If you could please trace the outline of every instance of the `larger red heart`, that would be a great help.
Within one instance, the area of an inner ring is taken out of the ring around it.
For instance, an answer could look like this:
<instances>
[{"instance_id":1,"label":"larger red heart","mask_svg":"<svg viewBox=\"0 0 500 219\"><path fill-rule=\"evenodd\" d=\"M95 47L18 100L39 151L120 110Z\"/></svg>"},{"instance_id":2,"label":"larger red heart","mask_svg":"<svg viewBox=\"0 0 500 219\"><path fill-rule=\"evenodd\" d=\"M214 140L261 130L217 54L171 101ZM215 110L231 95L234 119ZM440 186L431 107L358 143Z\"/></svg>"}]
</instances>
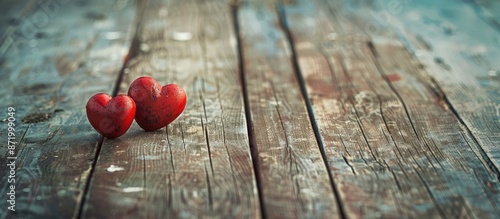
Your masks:
<instances>
[{"instance_id":1,"label":"larger red heart","mask_svg":"<svg viewBox=\"0 0 500 219\"><path fill-rule=\"evenodd\" d=\"M136 118L135 116L136 121L140 127L147 131L151 131L159 129L166 126L176 119L181 114L185 107L186 103L186 94L182 88L175 84L169 84L162 87L157 81L150 77L139 77L131 84L127 94L136 102L137 107Z\"/></svg>"},{"instance_id":2,"label":"larger red heart","mask_svg":"<svg viewBox=\"0 0 500 219\"><path fill-rule=\"evenodd\" d=\"M119 95L113 98L106 94L100 93L91 97L88 101L86 107L87 117L92 126L102 135L111 139L116 138L124 134L130 127L133 121L136 111L136 104L131 97L124 95Z\"/></svg>"}]
</instances>

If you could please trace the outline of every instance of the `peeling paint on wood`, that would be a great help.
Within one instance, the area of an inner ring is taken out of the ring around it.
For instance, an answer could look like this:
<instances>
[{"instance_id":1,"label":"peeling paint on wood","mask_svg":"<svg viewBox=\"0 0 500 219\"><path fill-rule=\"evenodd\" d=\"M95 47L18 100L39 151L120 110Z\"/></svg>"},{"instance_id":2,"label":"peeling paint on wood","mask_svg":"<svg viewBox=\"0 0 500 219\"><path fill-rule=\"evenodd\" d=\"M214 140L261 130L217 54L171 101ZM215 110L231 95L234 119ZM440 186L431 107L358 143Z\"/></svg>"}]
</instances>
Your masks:
<instances>
[{"instance_id":1,"label":"peeling paint on wood","mask_svg":"<svg viewBox=\"0 0 500 219\"><path fill-rule=\"evenodd\" d=\"M153 0L143 5L146 11L137 35L138 45L137 56L131 58L119 93L126 93L130 83L139 76L146 75L152 76L162 84L175 83L183 87L187 94L187 106L179 118L165 128L152 132L144 132L134 123L128 133L118 139L104 141L83 214L84 218L121 218L125 217L150 218L260 218L261 216L247 133L243 102L243 95L239 79L237 45L229 43L235 39L230 8L224 1L205 2L201 1L167 1ZM123 167L123 171L111 172L106 170L111 165ZM122 192L127 188L138 188L133 192Z\"/></svg>"},{"instance_id":2,"label":"peeling paint on wood","mask_svg":"<svg viewBox=\"0 0 500 219\"><path fill-rule=\"evenodd\" d=\"M330 218L340 217L327 169L323 160L311 125L306 107L291 60L291 52L284 32L280 25L279 17L276 12L274 2L260 1L243 1L238 14L242 53L243 71L250 113L254 139L253 149L258 163L258 172L260 176L261 192L265 216L271 218Z\"/></svg>"},{"instance_id":3,"label":"peeling paint on wood","mask_svg":"<svg viewBox=\"0 0 500 219\"><path fill-rule=\"evenodd\" d=\"M16 107L16 135L19 136L15 215L0 207L0 218L20 217L37 218L284 218L496 218L500 217L499 150L500 117L499 86L499 2L492 0L395 1L259 0L237 1L167 0L131 1L58 1L5 0L0 5L0 108ZM86 120L83 106L90 96L98 92L126 93L131 80L143 75L153 76L163 84L177 83L187 90L188 104L184 113L165 129L145 133L134 123L129 131L118 139L102 141ZM7 168L0 168L0 193L7 193ZM7 120L0 114L0 133L7 133ZM0 147L2 157L7 156L7 147ZM6 167L6 159L0 159L0 166Z\"/></svg>"},{"instance_id":4,"label":"peeling paint on wood","mask_svg":"<svg viewBox=\"0 0 500 219\"><path fill-rule=\"evenodd\" d=\"M470 140L471 136L461 125L454 113L435 101L440 95L419 69L416 63L398 39L368 36L360 28L365 20L359 21L348 16L343 10L346 6L339 2L305 1L295 1L295 3L284 5L289 26L295 45L313 44L308 47L296 46L297 58L313 107L334 179L346 216L355 218L378 217L406 217L410 218L431 217L498 217L498 183L491 184L494 174L477 152L478 145ZM331 110L334 102L340 110ZM478 184L484 189L476 190Z\"/></svg>"},{"instance_id":5,"label":"peeling paint on wood","mask_svg":"<svg viewBox=\"0 0 500 219\"><path fill-rule=\"evenodd\" d=\"M79 211L99 137L86 120L84 106L87 99L96 92L110 92L114 83L124 50L109 50L105 53L98 53L113 46L126 48L126 39L112 42L99 36L111 31L127 33L130 21L129 17L133 9L130 4L126 9L116 10L109 4L93 1L88 9L105 11L114 23L104 28L95 28L95 24L77 15L86 10L78 6L74 2L58 3L65 1L45 1L35 5L36 1L2 1L0 8L0 26L2 37L0 43L0 59L2 59L0 88L0 109L5 110L10 106L16 109L17 172L16 177L16 212L6 211L7 207L3 203L0 212L0 218L24 217L29 218L68 218L77 217ZM7 185L7 159L0 159L0 192L6 194ZM52 11L47 11L43 8L47 2L55 4ZM7 133L7 122L0 124L0 133ZM0 147L0 153L3 158L7 156L7 147ZM99 73L99 77L86 75L88 72ZM5 19L10 22L4 25ZM98 65L95 60L101 60Z\"/></svg>"}]
</instances>

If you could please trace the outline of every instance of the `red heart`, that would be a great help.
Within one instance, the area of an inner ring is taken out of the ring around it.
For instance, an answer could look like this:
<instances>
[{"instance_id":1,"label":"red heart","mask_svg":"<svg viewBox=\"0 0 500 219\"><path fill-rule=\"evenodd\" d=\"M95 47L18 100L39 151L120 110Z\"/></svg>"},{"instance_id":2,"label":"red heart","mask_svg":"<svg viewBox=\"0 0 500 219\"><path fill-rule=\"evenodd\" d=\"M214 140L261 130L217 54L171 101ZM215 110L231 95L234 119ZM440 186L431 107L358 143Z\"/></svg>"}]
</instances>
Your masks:
<instances>
[{"instance_id":1,"label":"red heart","mask_svg":"<svg viewBox=\"0 0 500 219\"><path fill-rule=\"evenodd\" d=\"M137 103L137 112L135 118L136 121L140 127L147 131L151 131L159 129L166 126L176 119L181 114L185 107L186 103L186 94L182 88L175 84L169 84L162 87L157 81L150 77L139 77L131 84L127 94Z\"/></svg>"},{"instance_id":2,"label":"red heart","mask_svg":"<svg viewBox=\"0 0 500 219\"><path fill-rule=\"evenodd\" d=\"M86 107L87 117L92 126L102 135L111 139L116 138L124 134L130 127L133 121L136 111L136 104L131 97L124 95L119 95L113 98L106 94L100 93L91 97L88 101Z\"/></svg>"}]
</instances>

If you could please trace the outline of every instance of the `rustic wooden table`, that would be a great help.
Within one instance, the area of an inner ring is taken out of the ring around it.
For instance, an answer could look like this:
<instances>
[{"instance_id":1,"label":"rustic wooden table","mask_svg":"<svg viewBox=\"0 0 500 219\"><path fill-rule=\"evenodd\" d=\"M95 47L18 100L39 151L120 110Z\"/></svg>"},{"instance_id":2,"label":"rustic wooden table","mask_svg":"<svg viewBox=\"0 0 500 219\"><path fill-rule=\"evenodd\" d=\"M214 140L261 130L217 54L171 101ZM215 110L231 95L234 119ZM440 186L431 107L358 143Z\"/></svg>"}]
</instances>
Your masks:
<instances>
[{"instance_id":1,"label":"rustic wooden table","mask_svg":"<svg viewBox=\"0 0 500 219\"><path fill-rule=\"evenodd\" d=\"M187 0L111 1L87 0L6 0L0 2L0 132L3 144L0 148L0 218L500 218L500 2L493 0L357 0L254 0L228 1ZM114 140L104 139L90 126L85 114L85 103L94 93L105 92L114 95L127 92L128 84L141 75L153 76L162 84L177 83L187 91L188 103L184 113L172 124L158 131L144 132L134 123L126 135Z\"/></svg>"}]
</instances>

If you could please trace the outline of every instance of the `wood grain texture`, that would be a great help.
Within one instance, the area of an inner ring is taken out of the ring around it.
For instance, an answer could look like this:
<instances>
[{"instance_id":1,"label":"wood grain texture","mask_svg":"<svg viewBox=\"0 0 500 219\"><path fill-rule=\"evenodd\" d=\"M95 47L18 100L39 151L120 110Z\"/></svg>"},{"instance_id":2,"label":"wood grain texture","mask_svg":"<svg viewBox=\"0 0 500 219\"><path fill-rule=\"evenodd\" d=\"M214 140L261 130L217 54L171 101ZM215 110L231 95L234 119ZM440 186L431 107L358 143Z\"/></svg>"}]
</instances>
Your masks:
<instances>
[{"instance_id":1,"label":"wood grain texture","mask_svg":"<svg viewBox=\"0 0 500 219\"><path fill-rule=\"evenodd\" d=\"M16 176L16 213L8 212L5 200L0 206L0 219L5 218L500 218L500 98L499 3L493 0L345 1L313 0L274 1L254 0L237 1L171 0L122 1L46 0L7 0L0 3L0 134L6 138L7 128L6 113L9 106L16 108L17 171ZM124 136L99 143L100 138L84 116L84 104L96 92L112 92L112 86L121 81L118 92L126 93L130 82L142 75L154 76L161 84L177 83L187 90L188 104L184 113L165 129L145 133L135 122ZM0 194L7 194L7 147L0 147ZM128 50L127 66L122 77L117 76Z\"/></svg>"},{"instance_id":2,"label":"wood grain texture","mask_svg":"<svg viewBox=\"0 0 500 219\"><path fill-rule=\"evenodd\" d=\"M134 123L128 133L116 140L105 140L93 178L83 218L260 218L260 208L248 142L241 84L239 80L237 47L230 7L225 1L149 1L137 38L140 42L138 55L130 60L120 92L126 93L130 83L139 76L146 75L152 76L162 84L176 83L185 89L188 97L186 109L180 117L166 128L151 132L144 132Z\"/></svg>"},{"instance_id":3,"label":"wood grain texture","mask_svg":"<svg viewBox=\"0 0 500 219\"><path fill-rule=\"evenodd\" d=\"M77 216L99 138L86 119L84 106L90 96L98 92L110 92L128 46L127 34L133 9L130 4L126 5L96 1L87 2L91 5L81 5L75 1L49 1L37 3L36 1L6 1L7 7L1 7L2 22L2 33L5 37L1 43L0 56L1 79L0 84L2 118L3 120L8 106L16 108L17 163L16 184L16 213L8 211L5 200L0 206L0 218L69 218ZM1 147L0 152L2 158L0 172L1 177L0 190L3 195L7 193L6 147ZM0 131L5 139L7 123L1 122ZM89 14L102 16L88 16Z\"/></svg>"},{"instance_id":4,"label":"wood grain texture","mask_svg":"<svg viewBox=\"0 0 500 219\"><path fill-rule=\"evenodd\" d=\"M243 1L238 12L238 21L240 32L243 69L253 132L255 138L253 147L258 158L258 168L260 175L261 192L265 215L270 218L335 218L340 216L331 183L312 128L304 99L292 65L290 49L286 36L280 26L278 14L273 1Z\"/></svg>"},{"instance_id":5,"label":"wood grain texture","mask_svg":"<svg viewBox=\"0 0 500 219\"><path fill-rule=\"evenodd\" d=\"M283 6L296 53L298 63L313 107L336 187L340 194L341 204L347 217L358 218L459 218L496 218L499 214L498 181L477 149L478 145L442 99L443 93L438 90L398 40L389 38L370 38L359 26L369 21L351 17L343 13L351 6L347 3L322 1L296 1Z\"/></svg>"},{"instance_id":6,"label":"wood grain texture","mask_svg":"<svg viewBox=\"0 0 500 219\"><path fill-rule=\"evenodd\" d=\"M367 29L367 33L376 38L398 38L405 43L405 47L424 65L428 75L445 95L443 99L450 104L450 109L458 115L461 121L472 134L474 139L479 145L479 150L493 171L500 176L499 168L500 164L500 151L498 147L500 143L500 91L499 76L500 63L496 60L500 58L499 42L500 38L497 27L491 25L491 22L485 21L484 16L487 12L477 9L472 2L465 3L453 1L419 1L402 4L398 11L392 12L386 9L385 14L390 18L375 22L365 23L359 25L375 27ZM386 1L367 7L360 5L351 7L351 14L356 10L361 14L374 14L381 17L385 9ZM497 3L492 3L488 10L495 10ZM385 26L389 31L381 31L380 26ZM483 6L488 2L483 1Z\"/></svg>"}]
</instances>

